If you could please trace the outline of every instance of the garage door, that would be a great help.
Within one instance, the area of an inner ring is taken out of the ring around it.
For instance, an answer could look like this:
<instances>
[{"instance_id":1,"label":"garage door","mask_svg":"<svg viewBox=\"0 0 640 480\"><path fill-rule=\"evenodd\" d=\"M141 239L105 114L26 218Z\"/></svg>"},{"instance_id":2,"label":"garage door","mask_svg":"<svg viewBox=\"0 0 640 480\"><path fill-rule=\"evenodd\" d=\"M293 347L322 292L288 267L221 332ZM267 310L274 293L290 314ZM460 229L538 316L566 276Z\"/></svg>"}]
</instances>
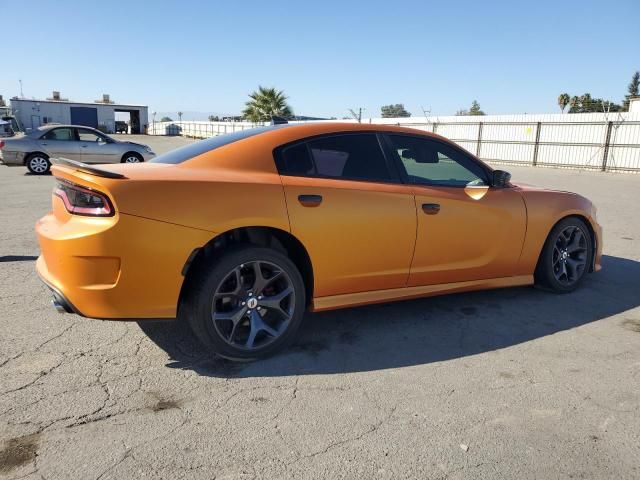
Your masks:
<instances>
[{"instance_id":1,"label":"garage door","mask_svg":"<svg viewBox=\"0 0 640 480\"><path fill-rule=\"evenodd\" d=\"M97 113L97 108L85 107L70 107L71 121L72 125L78 125L87 126L95 128L99 127L98 126Z\"/></svg>"}]
</instances>

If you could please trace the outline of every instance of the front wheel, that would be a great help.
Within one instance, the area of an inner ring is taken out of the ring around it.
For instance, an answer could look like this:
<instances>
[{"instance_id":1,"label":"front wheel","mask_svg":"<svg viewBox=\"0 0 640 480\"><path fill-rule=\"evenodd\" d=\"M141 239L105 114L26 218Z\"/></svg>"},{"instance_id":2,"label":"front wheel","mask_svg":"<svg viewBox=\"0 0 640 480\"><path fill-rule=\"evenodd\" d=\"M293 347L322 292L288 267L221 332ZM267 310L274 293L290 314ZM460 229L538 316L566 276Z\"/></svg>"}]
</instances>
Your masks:
<instances>
[{"instance_id":1,"label":"front wheel","mask_svg":"<svg viewBox=\"0 0 640 480\"><path fill-rule=\"evenodd\" d=\"M593 258L593 246L590 232L585 222L576 217L570 217L562 220L552 229L546 241L539 259L535 275L537 283L560 293L567 293L575 290L588 272Z\"/></svg>"},{"instance_id":2,"label":"front wheel","mask_svg":"<svg viewBox=\"0 0 640 480\"><path fill-rule=\"evenodd\" d=\"M51 164L48 156L44 154L38 153L30 154L25 161L27 168L32 174L41 175L48 173L51 167Z\"/></svg>"},{"instance_id":3,"label":"front wheel","mask_svg":"<svg viewBox=\"0 0 640 480\"><path fill-rule=\"evenodd\" d=\"M209 267L199 264L190 283L179 315L186 318L195 334L203 344L219 355L232 360L251 360L270 355L279 350L292 341L303 319L306 302L304 285L301 275L293 262L280 252L262 247L246 246L232 249Z\"/></svg>"}]
</instances>

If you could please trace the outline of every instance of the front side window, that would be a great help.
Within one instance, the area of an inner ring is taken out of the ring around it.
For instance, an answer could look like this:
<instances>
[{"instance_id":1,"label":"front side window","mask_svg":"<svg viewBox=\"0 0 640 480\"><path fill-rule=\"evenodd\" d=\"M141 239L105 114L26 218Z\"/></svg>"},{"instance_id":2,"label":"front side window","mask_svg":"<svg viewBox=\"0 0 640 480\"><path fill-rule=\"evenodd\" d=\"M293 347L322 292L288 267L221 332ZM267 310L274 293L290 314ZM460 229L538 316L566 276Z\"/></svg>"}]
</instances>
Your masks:
<instances>
[{"instance_id":1,"label":"front side window","mask_svg":"<svg viewBox=\"0 0 640 480\"><path fill-rule=\"evenodd\" d=\"M278 160L278 169L282 175L307 176L313 176L354 180L388 182L391 178L385 159L375 134L344 134L319 138L305 143L300 143L284 149L281 153Z\"/></svg>"},{"instance_id":2,"label":"front side window","mask_svg":"<svg viewBox=\"0 0 640 480\"><path fill-rule=\"evenodd\" d=\"M462 152L444 143L434 140L402 135L387 135L393 152L399 159L406 173L406 177L410 183L461 187L468 186L479 186L486 185L486 172Z\"/></svg>"},{"instance_id":3,"label":"front side window","mask_svg":"<svg viewBox=\"0 0 640 480\"><path fill-rule=\"evenodd\" d=\"M67 141L71 141L75 140L75 135L74 137L73 129L69 128L56 128L46 133L42 138L48 140Z\"/></svg>"},{"instance_id":4,"label":"front side window","mask_svg":"<svg viewBox=\"0 0 640 480\"><path fill-rule=\"evenodd\" d=\"M85 142L107 142L103 136L99 135L92 131L82 129L78 129L79 140Z\"/></svg>"}]
</instances>

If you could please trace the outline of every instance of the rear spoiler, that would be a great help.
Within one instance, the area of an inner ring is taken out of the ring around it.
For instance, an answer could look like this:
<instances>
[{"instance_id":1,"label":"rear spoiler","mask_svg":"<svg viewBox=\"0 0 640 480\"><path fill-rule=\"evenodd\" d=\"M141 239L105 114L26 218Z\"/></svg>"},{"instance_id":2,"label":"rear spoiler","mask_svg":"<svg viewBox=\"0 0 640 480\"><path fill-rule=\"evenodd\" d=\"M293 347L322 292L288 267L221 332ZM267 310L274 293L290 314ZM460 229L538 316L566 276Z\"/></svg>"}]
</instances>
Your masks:
<instances>
[{"instance_id":1,"label":"rear spoiler","mask_svg":"<svg viewBox=\"0 0 640 480\"><path fill-rule=\"evenodd\" d=\"M60 157L56 158L51 158L51 163L55 165L59 165L72 168L74 170L105 178L118 179L126 179L127 177L121 174L105 170L76 161Z\"/></svg>"}]
</instances>

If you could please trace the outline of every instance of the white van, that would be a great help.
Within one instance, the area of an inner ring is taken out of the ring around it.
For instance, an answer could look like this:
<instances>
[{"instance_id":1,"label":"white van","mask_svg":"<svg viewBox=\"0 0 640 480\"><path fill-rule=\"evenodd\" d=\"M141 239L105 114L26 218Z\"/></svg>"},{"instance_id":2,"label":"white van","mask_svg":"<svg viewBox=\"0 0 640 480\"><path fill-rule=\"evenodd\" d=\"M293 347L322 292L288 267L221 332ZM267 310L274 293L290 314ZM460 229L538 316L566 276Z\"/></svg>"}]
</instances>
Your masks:
<instances>
[{"instance_id":1,"label":"white van","mask_svg":"<svg viewBox=\"0 0 640 480\"><path fill-rule=\"evenodd\" d=\"M12 125L9 121L2 119L0 119L0 137L9 137L14 136L14 131L12 127Z\"/></svg>"}]
</instances>

